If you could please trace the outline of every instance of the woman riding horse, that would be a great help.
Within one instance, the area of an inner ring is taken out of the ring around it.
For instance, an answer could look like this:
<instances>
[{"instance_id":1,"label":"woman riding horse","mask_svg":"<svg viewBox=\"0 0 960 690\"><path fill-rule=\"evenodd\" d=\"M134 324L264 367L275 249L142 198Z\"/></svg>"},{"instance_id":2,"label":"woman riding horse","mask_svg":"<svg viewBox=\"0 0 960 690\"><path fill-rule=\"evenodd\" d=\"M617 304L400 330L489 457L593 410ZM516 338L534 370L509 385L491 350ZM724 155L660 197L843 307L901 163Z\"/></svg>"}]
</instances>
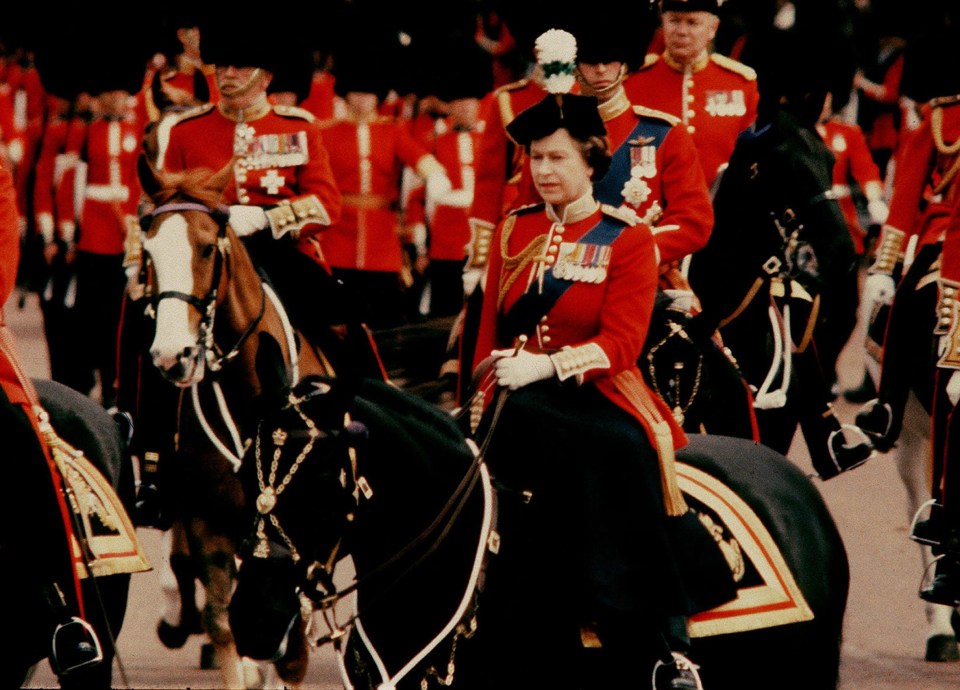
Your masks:
<instances>
[{"instance_id":1,"label":"woman riding horse","mask_svg":"<svg viewBox=\"0 0 960 690\"><path fill-rule=\"evenodd\" d=\"M53 669L61 676L88 673L103 660L103 650L94 630L84 617L84 600L70 544L75 538L62 477L43 438L36 409L38 398L23 370L13 340L0 315L0 428L4 429L6 450L5 481L10 488L6 501L7 507L17 524L5 536L0 567L5 592L20 592L19 597L4 598L3 620L23 622L16 634L6 640L8 659L35 662L48 653ZM19 238L15 197L11 173L0 167L0 303L6 303L14 287L19 256ZM33 617L24 620L24 611L32 612ZM19 685L23 677L13 679Z\"/></svg>"},{"instance_id":2,"label":"woman riding horse","mask_svg":"<svg viewBox=\"0 0 960 690\"><path fill-rule=\"evenodd\" d=\"M495 479L511 493L530 495L531 521L540 525L536 533L568 555L574 569L559 574L557 587L572 597L583 625L594 628L610 661L611 678L621 682L638 671L656 669L658 688L680 675L697 687L696 670L685 657L669 649L664 635L670 617L691 613L692 602L683 587L666 522L689 513L674 476L674 449L687 441L667 408L646 386L636 365L647 329L658 284L656 251L652 231L629 215L595 201L592 182L605 174L611 161L607 134L594 97L552 94L519 115L507 128L512 138L528 150L533 180L545 203L517 210L506 218L495 234L485 288L474 364L476 375L483 375L489 362L496 385L511 392L503 405L488 405L480 430L491 435L486 457ZM474 409L492 402L481 378ZM510 583L512 596L544 583Z\"/></svg>"}]
</instances>

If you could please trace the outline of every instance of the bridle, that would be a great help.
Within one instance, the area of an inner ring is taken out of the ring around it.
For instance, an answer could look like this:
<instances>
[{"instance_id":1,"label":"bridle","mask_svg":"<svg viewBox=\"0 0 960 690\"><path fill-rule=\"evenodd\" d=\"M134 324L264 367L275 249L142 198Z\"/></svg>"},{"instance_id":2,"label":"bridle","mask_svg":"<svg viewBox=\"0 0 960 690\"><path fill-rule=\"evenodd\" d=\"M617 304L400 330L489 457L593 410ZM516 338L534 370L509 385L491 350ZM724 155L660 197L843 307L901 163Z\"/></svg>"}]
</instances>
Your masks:
<instances>
[{"instance_id":1,"label":"bridle","mask_svg":"<svg viewBox=\"0 0 960 690\"><path fill-rule=\"evenodd\" d=\"M262 321L266 307L266 293L261 284L261 300L258 314L247 326L231 349L224 353L216 344L214 338L214 322L220 292L219 287L225 271L229 277L230 240L226 232L229 215L229 209L223 205L212 208L197 202L172 202L158 206L140 219L144 233L160 214L194 211L209 215L217 224L218 228L215 242L204 248L205 256L214 251L214 264L210 287L203 298L175 290L166 290L152 296L151 307L155 311L163 299L175 299L186 303L198 311L201 317L198 329L198 349L197 358L204 358L209 371L216 372L238 355L241 347ZM145 260L150 260L145 251Z\"/></svg>"},{"instance_id":2,"label":"bridle","mask_svg":"<svg viewBox=\"0 0 960 690\"><path fill-rule=\"evenodd\" d=\"M471 440L467 441L474 457L456 486L429 525L384 560L356 575L354 582L340 589L334 582L334 570L343 544L341 536L330 547L328 552L306 558L285 532L274 510L285 488L309 459L314 442L322 438L337 438L346 443L349 463L340 468L340 484L353 498L340 517L340 536L355 518L354 512L363 499L370 500L374 493L365 477L359 473L355 448L351 445L350 436L358 433L357 423L350 421L346 414L343 430L321 430L300 405L310 398L329 391L329 386L322 386L303 396L290 395L289 404L304 422L307 432L274 431L271 435L277 448L269 468L264 466L264 454L257 452L255 458L259 492L254 529L256 545L250 553L250 558L289 558L300 567L302 574L298 588L302 609L321 612L329 632L316 638L308 637L315 648L332 641L340 652L344 637L355 628L383 674L388 675L377 653L362 631L361 617L374 609L378 601L365 601L344 621L338 620L335 608L338 603L393 567L402 566L393 576L389 586L393 588L437 551L450 534L478 483L483 487L484 511L472 576L459 608L446 627L401 670L389 680L394 684L456 629L455 635L469 636L476 622L465 627L462 621L475 603L475 594L486 549L495 550L496 533L493 529L493 494L488 473L479 450ZM306 445L276 486L277 457L286 437L281 434L307 434ZM268 521L281 541L270 539L265 530ZM259 449L262 428L258 428L256 444Z\"/></svg>"}]
</instances>

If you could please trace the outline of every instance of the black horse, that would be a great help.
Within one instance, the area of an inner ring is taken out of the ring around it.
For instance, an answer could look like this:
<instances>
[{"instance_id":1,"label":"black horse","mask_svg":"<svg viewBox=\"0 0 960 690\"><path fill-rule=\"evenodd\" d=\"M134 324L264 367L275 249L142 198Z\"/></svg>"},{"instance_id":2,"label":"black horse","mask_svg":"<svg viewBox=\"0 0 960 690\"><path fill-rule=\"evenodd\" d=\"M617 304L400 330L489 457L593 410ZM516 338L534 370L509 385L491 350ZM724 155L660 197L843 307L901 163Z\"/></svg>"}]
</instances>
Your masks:
<instances>
[{"instance_id":1,"label":"black horse","mask_svg":"<svg viewBox=\"0 0 960 690\"><path fill-rule=\"evenodd\" d=\"M240 653L264 660L285 657L305 645L301 602L307 597L328 622L327 630L309 633L321 642L333 641L342 657L344 672L353 688L414 687L440 680L459 688L612 687L600 679L604 650L592 648L590 630L580 626L567 582L570 569L563 535L539 532L536 501L491 479L478 448L463 436L455 420L415 396L380 382L366 382L353 396L329 380L307 379L265 416L239 474L250 505L237 589L230 605L231 625ZM692 655L709 687L762 688L776 677L779 688L835 688L849 576L845 550L828 510L810 481L784 457L747 439L698 435L679 454L688 499L705 522L711 514L717 541L726 543L742 586L759 586L761 566L749 558L741 562L723 519L709 508L700 489L722 482L732 503L741 499L757 519L753 526L771 537L767 545L781 554L811 615L802 620L747 624L739 631L706 626L693 641ZM339 590L333 578L337 563L350 558L356 582ZM355 593L356 610L345 618L339 602Z\"/></svg>"},{"instance_id":2,"label":"black horse","mask_svg":"<svg viewBox=\"0 0 960 690\"><path fill-rule=\"evenodd\" d=\"M839 206L830 193L832 156L814 131L803 126L794 115L781 108L769 116L765 125L741 135L715 195L715 225L707 245L692 256L688 278L704 309L690 329L702 340L718 330L755 392L760 441L781 453L787 453L799 423L816 471L825 480L868 459L872 450L868 442L848 445L845 430L831 410L830 382L836 359L856 320L856 266L854 249Z\"/></svg>"},{"instance_id":3,"label":"black horse","mask_svg":"<svg viewBox=\"0 0 960 690\"><path fill-rule=\"evenodd\" d=\"M126 508L132 507L134 482L126 447L127 432L123 425L88 397L62 384L46 379L33 380L41 404L49 415L51 424L59 437L78 450L104 475ZM113 659L115 655L114 643L121 629L126 611L130 574L116 574L82 579L82 592L86 604L85 617L95 629L103 650L103 660L98 664L61 677L60 684L62 688L111 688ZM2 673L3 687L19 687L28 676L32 667L50 653L50 629L36 610L22 610L32 600L30 592L12 591L6 586L4 595L7 599L4 610L21 610L15 621L16 642L6 639L4 646L17 651L10 657L5 655ZM0 572L6 573L17 567L17 558L23 556L4 547L10 541L0 538ZM19 486L17 491L38 492L46 487ZM29 525L18 525L22 529L29 529ZM15 462L21 459L10 457L10 461Z\"/></svg>"}]
</instances>

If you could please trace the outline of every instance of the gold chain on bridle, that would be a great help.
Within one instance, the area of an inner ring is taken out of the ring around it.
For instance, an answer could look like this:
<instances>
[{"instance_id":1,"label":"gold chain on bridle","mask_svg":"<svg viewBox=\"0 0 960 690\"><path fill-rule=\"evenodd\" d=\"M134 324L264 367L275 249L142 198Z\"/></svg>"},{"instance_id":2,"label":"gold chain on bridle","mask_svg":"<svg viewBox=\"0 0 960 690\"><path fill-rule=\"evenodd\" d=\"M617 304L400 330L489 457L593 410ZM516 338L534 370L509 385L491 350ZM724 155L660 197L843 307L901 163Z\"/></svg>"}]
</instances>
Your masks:
<instances>
[{"instance_id":1,"label":"gold chain on bridle","mask_svg":"<svg viewBox=\"0 0 960 690\"><path fill-rule=\"evenodd\" d=\"M290 404L307 426L308 440L279 484L275 485L279 462L288 433L282 429L276 429L271 436L275 447L271 461L268 479L265 482L261 452L261 437L259 425L256 436L255 447L255 458L258 486L260 493L256 500L256 507L258 511L256 533L258 541L252 555L257 558L266 558L269 554L269 542L266 535L264 516L268 519L290 551L294 562L300 562L300 556L295 546L280 525L278 520L272 512L279 498L312 450L316 440L323 435L314 422L300 409L300 399L291 399Z\"/></svg>"},{"instance_id":2,"label":"gold chain on bridle","mask_svg":"<svg viewBox=\"0 0 960 690\"><path fill-rule=\"evenodd\" d=\"M657 379L657 374L654 361L657 351L673 337L678 336L694 346L694 342L680 325L669 321L670 333L649 349L647 356L648 369L654 390L661 399L667 400L666 396L661 392ZM676 394L672 414L679 425L683 425L686 413L694 402L699 391L701 381L703 364L703 354L698 354L697 366L693 385L689 397L684 405L680 405L680 385L678 375L675 381ZM678 362L673 366L678 372L682 367L682 363Z\"/></svg>"}]
</instances>

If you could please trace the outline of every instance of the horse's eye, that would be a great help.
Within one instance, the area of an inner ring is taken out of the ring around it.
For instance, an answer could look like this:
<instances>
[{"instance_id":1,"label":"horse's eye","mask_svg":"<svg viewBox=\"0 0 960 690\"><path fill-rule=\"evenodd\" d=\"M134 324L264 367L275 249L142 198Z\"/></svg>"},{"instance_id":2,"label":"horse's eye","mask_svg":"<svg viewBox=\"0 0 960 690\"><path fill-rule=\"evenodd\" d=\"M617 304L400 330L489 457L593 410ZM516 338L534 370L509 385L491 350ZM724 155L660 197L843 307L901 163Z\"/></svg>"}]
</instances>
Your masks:
<instances>
[{"instance_id":1,"label":"horse's eye","mask_svg":"<svg viewBox=\"0 0 960 690\"><path fill-rule=\"evenodd\" d=\"M202 256L204 259L209 258L212 254L215 248L216 247L212 244L205 246L202 252Z\"/></svg>"}]
</instances>

